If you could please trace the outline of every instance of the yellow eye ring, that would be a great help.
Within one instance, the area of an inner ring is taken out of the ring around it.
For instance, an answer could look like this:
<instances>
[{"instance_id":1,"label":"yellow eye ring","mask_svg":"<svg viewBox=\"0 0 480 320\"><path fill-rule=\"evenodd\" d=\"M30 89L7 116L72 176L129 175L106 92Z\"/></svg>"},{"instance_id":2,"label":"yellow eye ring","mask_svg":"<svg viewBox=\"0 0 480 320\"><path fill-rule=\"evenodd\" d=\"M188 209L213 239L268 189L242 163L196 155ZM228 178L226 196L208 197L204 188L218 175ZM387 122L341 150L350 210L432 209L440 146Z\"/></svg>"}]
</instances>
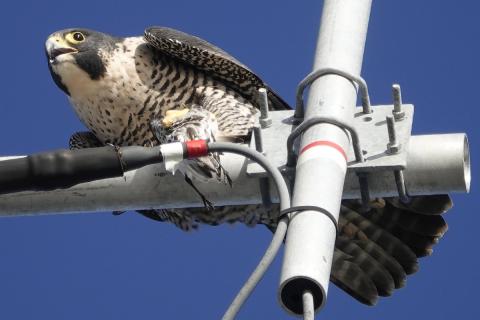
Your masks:
<instances>
[{"instance_id":1,"label":"yellow eye ring","mask_svg":"<svg viewBox=\"0 0 480 320\"><path fill-rule=\"evenodd\" d=\"M82 42L85 41L85 37L82 32L77 31L69 33L65 37L65 39L69 42L73 44L77 44Z\"/></svg>"}]
</instances>

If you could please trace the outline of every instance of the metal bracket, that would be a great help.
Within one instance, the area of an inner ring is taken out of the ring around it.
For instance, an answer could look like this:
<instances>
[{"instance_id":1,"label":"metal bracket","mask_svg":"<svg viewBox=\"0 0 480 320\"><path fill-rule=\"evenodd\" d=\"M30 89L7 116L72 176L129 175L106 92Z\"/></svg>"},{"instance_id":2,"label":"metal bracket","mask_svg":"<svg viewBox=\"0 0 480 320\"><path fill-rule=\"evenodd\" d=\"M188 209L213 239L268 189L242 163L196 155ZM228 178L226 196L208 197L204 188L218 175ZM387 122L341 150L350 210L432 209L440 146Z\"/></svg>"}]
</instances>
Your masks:
<instances>
[{"instance_id":1,"label":"metal bracket","mask_svg":"<svg viewBox=\"0 0 480 320\"><path fill-rule=\"evenodd\" d=\"M372 113L367 83L364 79L351 74L342 70L334 68L323 68L314 71L305 77L299 84L297 88L296 101L295 118L304 118L304 107L303 98L304 90L309 86L317 79L325 75L330 74L335 74L339 76L343 77L357 84L359 87L361 94L362 103L363 109L363 113L367 114Z\"/></svg>"},{"instance_id":2,"label":"metal bracket","mask_svg":"<svg viewBox=\"0 0 480 320\"><path fill-rule=\"evenodd\" d=\"M301 81L297 89L296 102L295 118L299 119L304 117L304 112L303 95L305 88L313 83L318 78L328 74L335 74L343 77L357 84L360 89L362 98L363 114L371 114L373 111L371 107L367 84L365 80L342 70L331 68L323 68L314 71ZM356 161L362 163L365 161L363 155L358 134L354 127L344 121L330 117L314 117L300 124L289 136L287 142L288 159L287 160L287 167L293 167L297 161L293 149L293 142L298 136L312 126L321 123L330 123L348 131L351 137ZM367 173L358 174L357 172L361 191L363 205L366 210L369 204L369 195Z\"/></svg>"},{"instance_id":3,"label":"metal bracket","mask_svg":"<svg viewBox=\"0 0 480 320\"><path fill-rule=\"evenodd\" d=\"M354 116L354 126L359 133L359 137L362 142L362 151L366 161L363 163L353 162L349 162L349 167L356 172L369 172L381 170L382 171L386 170L391 171L398 170L402 170L406 168L407 151L406 149L410 138L413 119L414 109L413 105L406 104L401 107L405 114L403 120L394 123L396 140L396 144L403 147L399 148L396 152L391 152L391 141L388 132L388 124L387 117L391 116L394 109L394 105L383 105L374 107L375 112L369 114L365 114L357 106L357 111ZM351 149L347 154L350 160L353 155Z\"/></svg>"},{"instance_id":4,"label":"metal bracket","mask_svg":"<svg viewBox=\"0 0 480 320\"><path fill-rule=\"evenodd\" d=\"M364 158L362 152L360 144L360 140L356 129L352 126L338 119L333 118L329 117L315 117L303 122L288 136L287 141L287 151L288 155L287 160L287 167L293 167L296 163L296 154L294 153L293 146L295 141L301 134L314 125L321 123L327 123L335 125L343 129L347 130L350 134L352 139L352 143L355 155L356 162L364 162Z\"/></svg>"},{"instance_id":5,"label":"metal bracket","mask_svg":"<svg viewBox=\"0 0 480 320\"><path fill-rule=\"evenodd\" d=\"M413 105L402 105L400 86L396 85L392 87L394 99L394 106L377 106L374 114L370 102L367 85L364 79L334 68L323 68L313 72L300 82L297 91L296 102L297 106L293 116L287 119L279 119L278 123L288 122L290 126L279 126L275 129L287 127L297 124L304 114L303 97L304 90L318 78L327 74L336 74L356 83L359 87L362 97L362 107L357 107L353 125L332 117L317 117L311 118L299 124L294 130L279 136L278 130L266 146L274 146L274 153L278 155L278 141L286 136L287 144L286 155L287 161L286 165L276 166L281 170L292 172L296 162L296 155L294 149L294 145L298 137L304 132L316 124L327 123L337 126L349 132L351 137L354 161L349 161L348 167L356 173L359 183L361 197L364 209L368 210L370 199L368 181L368 176L370 172L379 170L384 171L393 171L400 199L404 202L408 201L408 197L403 176L403 171L406 167L407 152L401 146L407 146L410 137L413 118ZM257 150L266 153L263 138L264 132L269 133L272 121L269 115L278 114L283 111L275 111L270 114L268 110L267 91L263 87L259 92L261 111L258 121L260 125L255 128L252 142ZM263 199L266 205L269 199L265 195L265 183L261 182ZM257 175L261 172L253 170L249 164L246 172L251 175ZM360 142L361 138L365 142L366 148L362 149ZM347 154L347 159L352 159L351 149ZM272 159L283 159L276 157Z\"/></svg>"},{"instance_id":6,"label":"metal bracket","mask_svg":"<svg viewBox=\"0 0 480 320\"><path fill-rule=\"evenodd\" d=\"M358 176L362 199L362 201L366 207L370 198L368 187L368 174L374 172L392 172L394 176L400 198L404 201L409 201L403 177L403 172L407 164L407 148L411 133L414 109L413 105L404 104L402 107L403 117L401 121L395 121L394 126L396 143L401 146L397 152L391 152L388 147L391 142L388 132L387 120L397 108L393 105L386 105L374 106L375 113L365 114L362 107L357 107L352 126L327 118L313 118L309 121L303 122L295 128L296 119L292 110L284 111L270 111L269 116L275 124L267 128L257 129L261 131L262 150L267 156L279 169L285 173L291 174L296 160L296 154L292 151L296 149L297 138L305 129L319 122L325 122L337 125L350 131L352 138L352 148L347 151L348 169ZM253 177L262 177L267 175L261 167L250 162L247 166L247 174ZM255 148L255 139L261 138L258 133L252 137L251 146ZM287 140L287 149L283 146ZM357 142L362 141L361 147ZM360 161L357 155L361 154Z\"/></svg>"},{"instance_id":7,"label":"metal bracket","mask_svg":"<svg viewBox=\"0 0 480 320\"><path fill-rule=\"evenodd\" d=\"M393 114L394 105L380 105L374 107L375 112L368 114L364 114L361 107L357 107L352 126L358 134L358 139L362 141L362 154L365 160L364 162L357 162L353 148L346 150L348 161L348 170L356 172L365 172L388 171L402 170L406 168L407 152L406 148L402 148L396 153L389 153L387 146L390 141L387 132L387 124L386 117ZM272 120L275 124L268 128L262 129L263 151L274 165L284 171L288 171L285 161L288 157L288 153L285 144L294 128L295 119L293 110L284 110L280 111L270 111L269 113ZM401 145L407 147L410 138L414 109L413 105L407 104L403 104L402 109L405 113L404 119L395 123L397 142ZM247 169L247 173L252 176L262 176L267 174L260 167L253 163L249 163ZM255 136L249 144L255 149ZM296 144L293 139L294 148Z\"/></svg>"}]
</instances>

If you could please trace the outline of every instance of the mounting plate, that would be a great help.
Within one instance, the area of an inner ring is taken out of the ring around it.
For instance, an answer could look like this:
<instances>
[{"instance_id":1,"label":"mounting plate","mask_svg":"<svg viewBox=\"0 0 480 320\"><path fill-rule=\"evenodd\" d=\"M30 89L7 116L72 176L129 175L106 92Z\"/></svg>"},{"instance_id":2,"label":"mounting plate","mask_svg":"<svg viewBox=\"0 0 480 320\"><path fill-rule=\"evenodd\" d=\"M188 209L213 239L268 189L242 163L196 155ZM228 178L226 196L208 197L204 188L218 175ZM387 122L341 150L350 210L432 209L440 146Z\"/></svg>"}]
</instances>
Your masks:
<instances>
[{"instance_id":1,"label":"mounting plate","mask_svg":"<svg viewBox=\"0 0 480 320\"><path fill-rule=\"evenodd\" d=\"M360 172L385 171L401 170L406 168L408 142L410 138L413 120L414 110L414 106L410 104L403 104L402 109L405 113L405 117L401 120L395 122L397 141L400 145L400 150L394 154L388 152L387 146L389 142L386 117L392 115L393 105L379 105L372 108L373 112L369 114L365 114L362 107L357 107L353 121L354 126L358 133L362 150L366 161L362 163L356 162L352 146L347 152L348 162L348 170ZM275 125L260 130L263 151L267 158L278 168L283 172L289 170L286 166L287 153L286 142L289 135L295 127L294 110L288 110L286 111L270 111L269 115ZM266 172L258 164L250 162L247 167L247 174L254 176L265 176ZM255 148L255 136L253 135L250 143L250 147Z\"/></svg>"}]
</instances>

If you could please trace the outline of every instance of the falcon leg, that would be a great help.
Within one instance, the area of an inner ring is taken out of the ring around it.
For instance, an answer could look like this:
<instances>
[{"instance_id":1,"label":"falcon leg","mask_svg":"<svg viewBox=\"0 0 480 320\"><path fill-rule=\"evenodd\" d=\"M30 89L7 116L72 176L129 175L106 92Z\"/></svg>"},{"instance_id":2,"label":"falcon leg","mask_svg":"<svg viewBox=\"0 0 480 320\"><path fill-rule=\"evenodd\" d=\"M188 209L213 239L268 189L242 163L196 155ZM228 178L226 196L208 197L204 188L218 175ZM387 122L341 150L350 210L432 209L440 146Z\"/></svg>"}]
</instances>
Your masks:
<instances>
[{"instance_id":1,"label":"falcon leg","mask_svg":"<svg viewBox=\"0 0 480 320\"><path fill-rule=\"evenodd\" d=\"M215 210L214 209L213 203L208 200L199 190L194 184L192 180L189 177L185 176L185 180L194 190L200 197L201 198L205 208L206 209L209 211Z\"/></svg>"},{"instance_id":2,"label":"falcon leg","mask_svg":"<svg viewBox=\"0 0 480 320\"><path fill-rule=\"evenodd\" d=\"M215 135L218 129L217 128L216 120L210 112L199 106L194 105L189 108L169 110L162 119L154 119L151 123L151 128L160 143L179 141L186 141L200 139L215 141ZM231 185L231 180L227 173L222 166L218 154L214 154L189 161L186 169L182 171L186 181L195 191L201 198L206 209L209 211L213 210L213 205L200 191L193 183L189 176L193 175L194 178L198 178L201 181L214 181Z\"/></svg>"}]
</instances>

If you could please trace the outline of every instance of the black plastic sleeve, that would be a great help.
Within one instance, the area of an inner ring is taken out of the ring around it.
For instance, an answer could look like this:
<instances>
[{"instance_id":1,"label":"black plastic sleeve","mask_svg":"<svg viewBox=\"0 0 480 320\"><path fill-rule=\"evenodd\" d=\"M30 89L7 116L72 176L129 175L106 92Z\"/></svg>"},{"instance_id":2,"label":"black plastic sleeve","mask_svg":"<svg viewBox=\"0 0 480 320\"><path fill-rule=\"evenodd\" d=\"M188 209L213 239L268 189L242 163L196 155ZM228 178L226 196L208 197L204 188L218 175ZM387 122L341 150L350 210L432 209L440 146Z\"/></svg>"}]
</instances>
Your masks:
<instances>
[{"instance_id":1,"label":"black plastic sleeve","mask_svg":"<svg viewBox=\"0 0 480 320\"><path fill-rule=\"evenodd\" d=\"M74 150L60 150L35 154L21 158L0 161L0 193L7 193L19 191L36 190L50 190L60 188L67 188L79 183L105 178L123 176L123 170L118 151L113 147L108 147L93 148Z\"/></svg>"}]
</instances>

